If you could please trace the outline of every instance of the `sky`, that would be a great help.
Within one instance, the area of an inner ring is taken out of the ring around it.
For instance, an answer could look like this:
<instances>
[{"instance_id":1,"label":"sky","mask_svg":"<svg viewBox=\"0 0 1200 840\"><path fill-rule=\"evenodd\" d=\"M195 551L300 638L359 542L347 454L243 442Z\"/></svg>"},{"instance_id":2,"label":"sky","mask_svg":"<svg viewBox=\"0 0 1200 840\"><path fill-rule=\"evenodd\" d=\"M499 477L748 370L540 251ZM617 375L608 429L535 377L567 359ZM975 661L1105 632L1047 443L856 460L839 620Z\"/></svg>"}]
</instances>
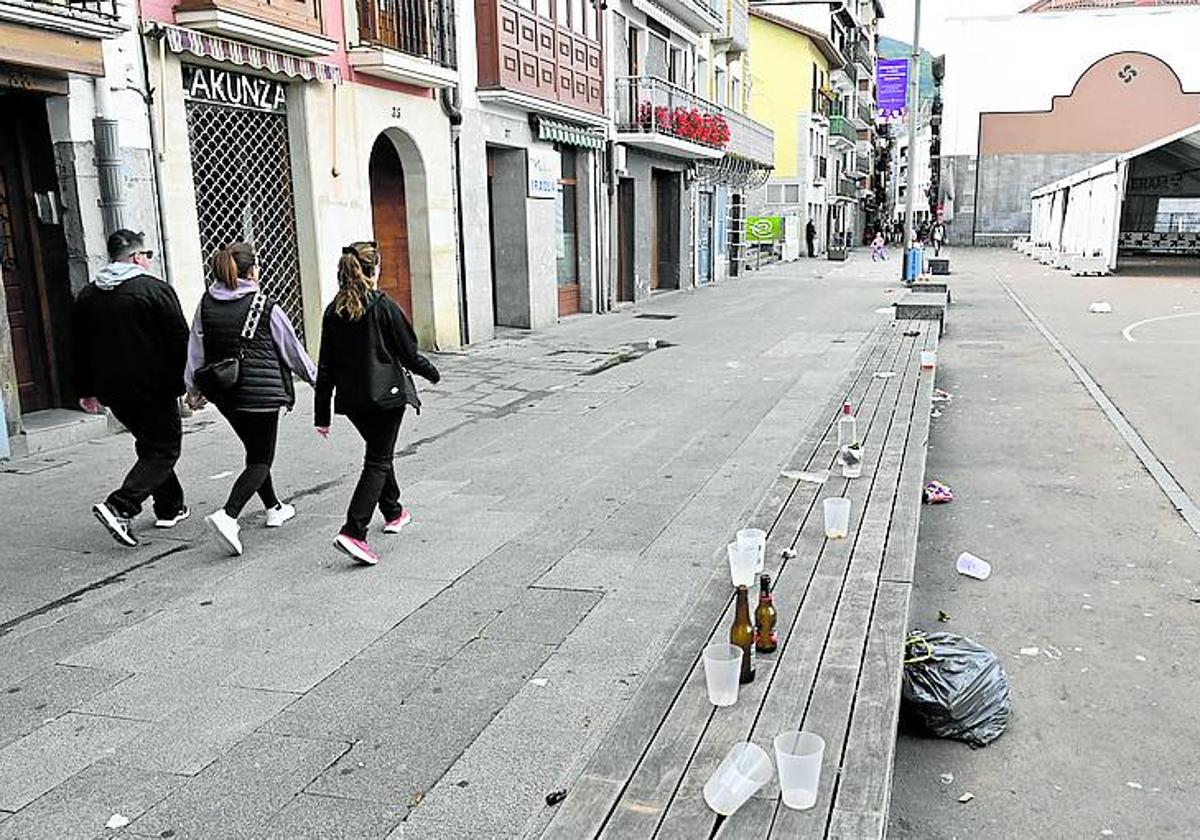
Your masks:
<instances>
[{"instance_id":1,"label":"sky","mask_svg":"<svg viewBox=\"0 0 1200 840\"><path fill-rule=\"evenodd\" d=\"M936 55L946 52L946 28L944 19L951 16L958 17L980 14L1006 14L1016 12L1030 5L1034 0L922 0L921 46ZM883 35L903 41L912 43L915 0L883 0L885 17L879 26Z\"/></svg>"}]
</instances>

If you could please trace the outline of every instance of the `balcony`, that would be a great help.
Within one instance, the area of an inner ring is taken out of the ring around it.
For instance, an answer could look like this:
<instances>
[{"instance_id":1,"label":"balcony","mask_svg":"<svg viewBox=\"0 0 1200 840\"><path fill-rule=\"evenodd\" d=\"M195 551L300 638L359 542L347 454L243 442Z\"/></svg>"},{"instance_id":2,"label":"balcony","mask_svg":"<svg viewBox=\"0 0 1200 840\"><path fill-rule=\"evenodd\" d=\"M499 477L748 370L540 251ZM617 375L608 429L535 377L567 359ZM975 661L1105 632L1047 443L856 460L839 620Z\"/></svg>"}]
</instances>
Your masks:
<instances>
[{"instance_id":1,"label":"balcony","mask_svg":"<svg viewBox=\"0 0 1200 840\"><path fill-rule=\"evenodd\" d=\"M672 156L690 159L721 159L730 145L733 130L722 107L665 80L648 76L616 78L617 130L616 141Z\"/></svg>"},{"instance_id":2,"label":"balcony","mask_svg":"<svg viewBox=\"0 0 1200 840\"><path fill-rule=\"evenodd\" d=\"M875 121L875 111L869 102L862 98L860 98L857 105L857 112L858 120L863 124L861 128L873 128Z\"/></svg>"},{"instance_id":3,"label":"balcony","mask_svg":"<svg viewBox=\"0 0 1200 840\"><path fill-rule=\"evenodd\" d=\"M838 198L854 200L853 199L857 198L858 192L858 185L854 180L845 176L838 178L837 185L836 194Z\"/></svg>"},{"instance_id":4,"label":"balcony","mask_svg":"<svg viewBox=\"0 0 1200 840\"><path fill-rule=\"evenodd\" d=\"M652 0L633 0L633 6L654 18L660 9L664 10L697 33L721 34L725 31L726 4L731 2L736 5L740 0Z\"/></svg>"},{"instance_id":5,"label":"balcony","mask_svg":"<svg viewBox=\"0 0 1200 840\"><path fill-rule=\"evenodd\" d=\"M830 139L835 142L840 141L845 143L852 147L857 143L858 139L857 131L848 119L840 114L833 114L830 118Z\"/></svg>"},{"instance_id":6,"label":"balcony","mask_svg":"<svg viewBox=\"0 0 1200 840\"><path fill-rule=\"evenodd\" d=\"M324 34L320 0L206 0L180 0L175 9L175 20L179 25L233 40L301 56L315 56L328 55L336 49L338 42Z\"/></svg>"},{"instance_id":7,"label":"balcony","mask_svg":"<svg viewBox=\"0 0 1200 840\"><path fill-rule=\"evenodd\" d=\"M603 21L599 3L555 4L524 2L519 4L513 0L475 0L476 53L478 61L478 95L480 100L526 111L538 111L589 125L602 125L605 111L604 54L599 35ZM571 9L584 14L580 19L571 18ZM567 15L561 20L552 16L556 13Z\"/></svg>"},{"instance_id":8,"label":"balcony","mask_svg":"<svg viewBox=\"0 0 1200 840\"><path fill-rule=\"evenodd\" d=\"M860 39L853 42L850 47L848 57L854 64L858 65L858 78L861 79L865 78L870 79L874 72L874 63L869 48L864 40Z\"/></svg>"},{"instance_id":9,"label":"balcony","mask_svg":"<svg viewBox=\"0 0 1200 840\"><path fill-rule=\"evenodd\" d=\"M724 108L724 115L729 127L729 142L726 147L727 151L744 159L768 167L774 167L774 135L772 130L744 114L729 108Z\"/></svg>"},{"instance_id":10,"label":"balcony","mask_svg":"<svg viewBox=\"0 0 1200 840\"><path fill-rule=\"evenodd\" d=\"M811 93L811 113L828 119L832 110L832 104L829 97L820 90L813 90Z\"/></svg>"},{"instance_id":11,"label":"balcony","mask_svg":"<svg viewBox=\"0 0 1200 840\"><path fill-rule=\"evenodd\" d=\"M129 28L120 22L117 0L1 0L0 5L0 21L9 21L27 26L95 40L114 38ZM17 62L12 58L6 56L5 60Z\"/></svg>"},{"instance_id":12,"label":"balcony","mask_svg":"<svg viewBox=\"0 0 1200 840\"><path fill-rule=\"evenodd\" d=\"M349 52L349 62L357 71L378 77L426 88L451 87L457 82L453 0L357 0L358 42Z\"/></svg>"},{"instance_id":13,"label":"balcony","mask_svg":"<svg viewBox=\"0 0 1200 840\"><path fill-rule=\"evenodd\" d=\"M744 0L728 0L725 12L723 29L719 36L714 37L714 44L725 49L730 52L741 53L749 51L749 32L748 9Z\"/></svg>"}]
</instances>

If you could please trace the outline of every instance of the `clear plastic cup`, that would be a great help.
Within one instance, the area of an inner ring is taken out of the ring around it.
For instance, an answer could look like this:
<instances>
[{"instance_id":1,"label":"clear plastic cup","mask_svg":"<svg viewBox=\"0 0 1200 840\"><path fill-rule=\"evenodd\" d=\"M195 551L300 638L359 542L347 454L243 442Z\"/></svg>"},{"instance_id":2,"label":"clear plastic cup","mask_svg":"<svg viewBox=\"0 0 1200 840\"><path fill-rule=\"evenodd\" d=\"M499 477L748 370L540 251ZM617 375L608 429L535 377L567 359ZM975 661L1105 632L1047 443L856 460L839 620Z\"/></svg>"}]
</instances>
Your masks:
<instances>
[{"instance_id":1,"label":"clear plastic cup","mask_svg":"<svg viewBox=\"0 0 1200 840\"><path fill-rule=\"evenodd\" d=\"M758 553L758 559L755 573L762 573L765 568L765 553L767 534L763 529L750 528L739 530L735 536L739 546L745 547L749 545L755 547Z\"/></svg>"},{"instance_id":2,"label":"clear plastic cup","mask_svg":"<svg viewBox=\"0 0 1200 840\"><path fill-rule=\"evenodd\" d=\"M844 539L848 534L851 504L849 498L839 497L824 499L825 534L828 539Z\"/></svg>"},{"instance_id":3,"label":"clear plastic cup","mask_svg":"<svg viewBox=\"0 0 1200 840\"><path fill-rule=\"evenodd\" d=\"M926 369L933 369L936 365L936 351L921 351L920 357L921 361L921 368Z\"/></svg>"},{"instance_id":4,"label":"clear plastic cup","mask_svg":"<svg viewBox=\"0 0 1200 840\"><path fill-rule=\"evenodd\" d=\"M801 731L790 731L778 735L773 742L783 803L790 808L801 810L813 807L817 802L822 761L825 744L824 739L815 734Z\"/></svg>"},{"instance_id":5,"label":"clear plastic cup","mask_svg":"<svg viewBox=\"0 0 1200 840\"><path fill-rule=\"evenodd\" d=\"M747 801L770 780L772 772L771 759L765 751L756 745L746 742L739 742L733 746L704 786L703 792L706 803L717 813L727 816L732 814Z\"/></svg>"},{"instance_id":6,"label":"clear plastic cup","mask_svg":"<svg viewBox=\"0 0 1200 840\"><path fill-rule=\"evenodd\" d=\"M734 586L742 585L752 588L754 584L756 571L758 563L758 550L753 546L742 547L737 541L727 545L727 551L730 568L731 579Z\"/></svg>"},{"instance_id":7,"label":"clear plastic cup","mask_svg":"<svg viewBox=\"0 0 1200 840\"><path fill-rule=\"evenodd\" d=\"M727 643L718 643L706 647L703 652L703 658L708 695L710 702L719 707L733 706L737 699L743 653L741 648Z\"/></svg>"}]
</instances>

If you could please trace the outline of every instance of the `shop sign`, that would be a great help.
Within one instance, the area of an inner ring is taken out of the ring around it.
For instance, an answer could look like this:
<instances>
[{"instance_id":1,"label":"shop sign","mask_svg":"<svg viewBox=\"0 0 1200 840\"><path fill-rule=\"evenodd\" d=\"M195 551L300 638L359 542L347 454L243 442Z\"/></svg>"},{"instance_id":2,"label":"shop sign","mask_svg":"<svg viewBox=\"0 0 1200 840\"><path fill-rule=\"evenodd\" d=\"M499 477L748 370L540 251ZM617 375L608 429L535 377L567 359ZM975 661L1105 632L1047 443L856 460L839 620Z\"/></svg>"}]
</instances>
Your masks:
<instances>
[{"instance_id":1,"label":"shop sign","mask_svg":"<svg viewBox=\"0 0 1200 840\"><path fill-rule=\"evenodd\" d=\"M746 217L746 237L748 242L773 242L782 239L783 225L782 218L778 216L761 216L757 217Z\"/></svg>"},{"instance_id":2,"label":"shop sign","mask_svg":"<svg viewBox=\"0 0 1200 840\"><path fill-rule=\"evenodd\" d=\"M182 70L185 93L189 99L222 105L271 112L286 112L286 84L275 80L243 74L220 68L185 65Z\"/></svg>"},{"instance_id":3,"label":"shop sign","mask_svg":"<svg viewBox=\"0 0 1200 840\"><path fill-rule=\"evenodd\" d=\"M527 194L529 198L548 199L555 199L558 194L559 168L558 153L552 149L529 148L527 152L527 169L528 183Z\"/></svg>"}]
</instances>

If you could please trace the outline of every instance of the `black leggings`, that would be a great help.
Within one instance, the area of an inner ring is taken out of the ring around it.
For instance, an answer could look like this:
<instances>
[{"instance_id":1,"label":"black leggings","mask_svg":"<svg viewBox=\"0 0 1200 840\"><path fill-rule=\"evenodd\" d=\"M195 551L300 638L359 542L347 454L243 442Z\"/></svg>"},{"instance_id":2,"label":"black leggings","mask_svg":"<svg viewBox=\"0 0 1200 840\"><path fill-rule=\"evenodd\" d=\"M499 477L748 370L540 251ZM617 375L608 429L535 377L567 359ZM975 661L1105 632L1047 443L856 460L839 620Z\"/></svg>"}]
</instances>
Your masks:
<instances>
[{"instance_id":1,"label":"black leggings","mask_svg":"<svg viewBox=\"0 0 1200 840\"><path fill-rule=\"evenodd\" d=\"M245 468L233 485L224 509L229 516L236 518L253 495L257 492L265 507L270 509L280 504L274 490L270 471L275 454L279 420L279 410L255 411L222 410L222 412L243 444L246 452Z\"/></svg>"},{"instance_id":2,"label":"black leggings","mask_svg":"<svg viewBox=\"0 0 1200 840\"><path fill-rule=\"evenodd\" d=\"M395 447L404 411L398 409L390 411L371 411L352 414L348 418L365 442L363 469L351 499L342 533L360 540L366 540L368 527L374 511L377 506L387 522L404 512L393 464Z\"/></svg>"}]
</instances>

